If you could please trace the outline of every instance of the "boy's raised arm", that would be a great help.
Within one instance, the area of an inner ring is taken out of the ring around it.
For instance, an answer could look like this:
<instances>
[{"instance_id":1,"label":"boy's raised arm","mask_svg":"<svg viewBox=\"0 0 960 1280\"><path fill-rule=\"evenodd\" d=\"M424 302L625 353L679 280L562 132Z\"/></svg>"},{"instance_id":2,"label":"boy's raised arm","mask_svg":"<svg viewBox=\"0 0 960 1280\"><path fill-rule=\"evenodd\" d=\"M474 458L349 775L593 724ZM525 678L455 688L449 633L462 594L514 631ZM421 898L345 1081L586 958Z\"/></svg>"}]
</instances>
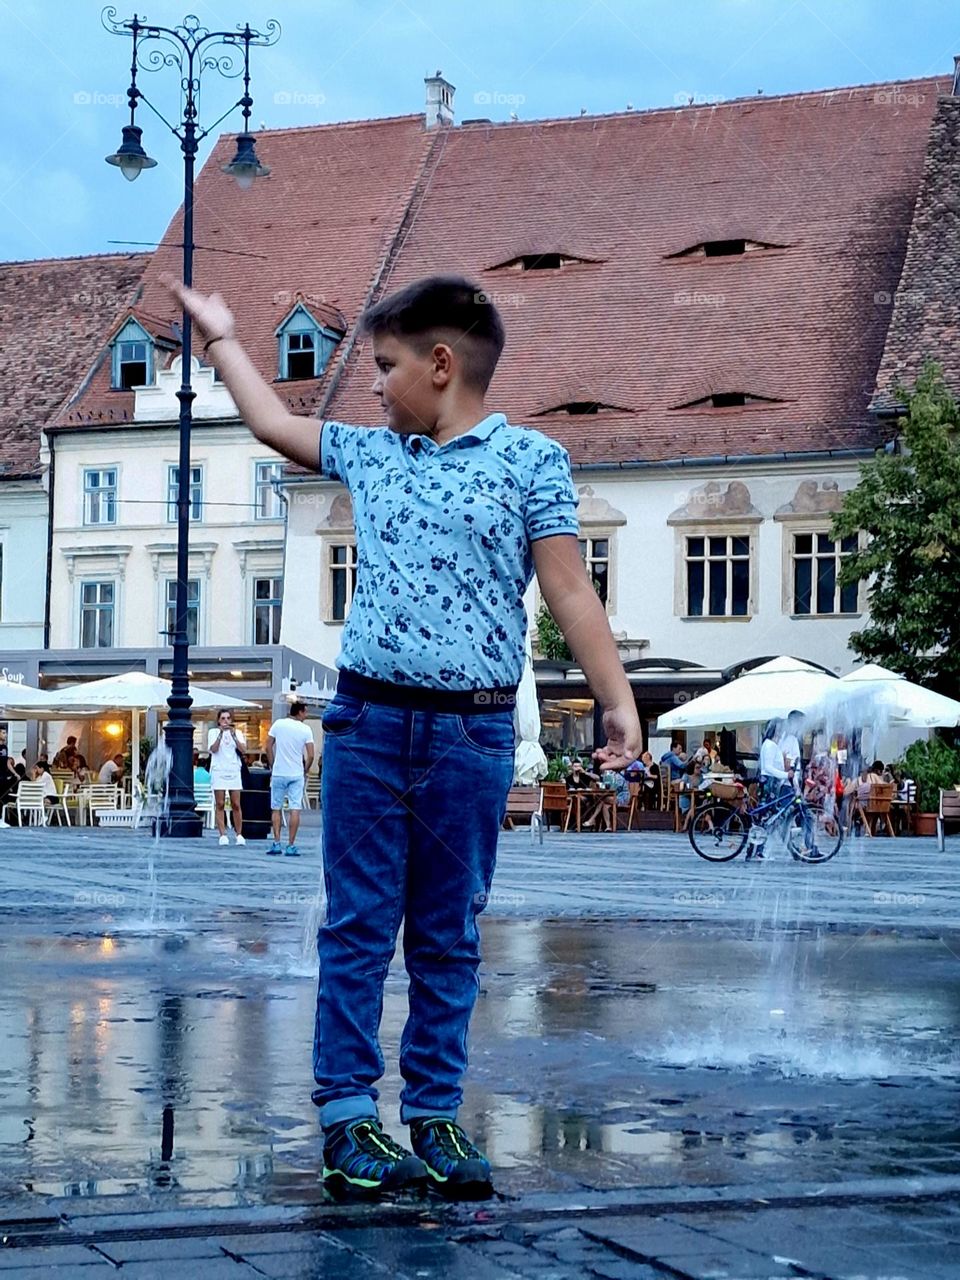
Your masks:
<instances>
[{"instance_id":1,"label":"boy's raised arm","mask_svg":"<svg viewBox=\"0 0 960 1280\"><path fill-rule=\"evenodd\" d=\"M320 467L320 420L292 415L278 396L256 369L235 337L233 316L220 294L206 295L187 287L170 275L163 274L159 280L189 314L209 349L210 359L214 362L242 417L257 438L290 460L315 471Z\"/></svg>"}]
</instances>

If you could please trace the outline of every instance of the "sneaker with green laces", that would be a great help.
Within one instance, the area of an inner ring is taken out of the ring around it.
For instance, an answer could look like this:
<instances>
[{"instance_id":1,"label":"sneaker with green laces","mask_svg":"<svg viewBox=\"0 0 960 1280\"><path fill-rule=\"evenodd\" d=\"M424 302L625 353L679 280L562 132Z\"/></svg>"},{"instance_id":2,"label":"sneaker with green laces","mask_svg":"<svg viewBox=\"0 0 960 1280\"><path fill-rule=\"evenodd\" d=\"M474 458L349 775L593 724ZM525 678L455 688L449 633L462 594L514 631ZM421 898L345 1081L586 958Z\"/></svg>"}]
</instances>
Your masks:
<instances>
[{"instance_id":1,"label":"sneaker with green laces","mask_svg":"<svg viewBox=\"0 0 960 1280\"><path fill-rule=\"evenodd\" d=\"M378 1118L364 1116L333 1126L324 1132L323 1165L323 1179L326 1189L336 1196L372 1198L384 1191L425 1185L428 1173L422 1161L397 1143L385 1133Z\"/></svg>"},{"instance_id":2,"label":"sneaker with green laces","mask_svg":"<svg viewBox=\"0 0 960 1280\"><path fill-rule=\"evenodd\" d=\"M412 1151L423 1161L432 1184L444 1194L452 1198L469 1200L490 1198L493 1193L490 1163L471 1142L461 1127L450 1119L441 1116L413 1119L410 1126Z\"/></svg>"}]
</instances>

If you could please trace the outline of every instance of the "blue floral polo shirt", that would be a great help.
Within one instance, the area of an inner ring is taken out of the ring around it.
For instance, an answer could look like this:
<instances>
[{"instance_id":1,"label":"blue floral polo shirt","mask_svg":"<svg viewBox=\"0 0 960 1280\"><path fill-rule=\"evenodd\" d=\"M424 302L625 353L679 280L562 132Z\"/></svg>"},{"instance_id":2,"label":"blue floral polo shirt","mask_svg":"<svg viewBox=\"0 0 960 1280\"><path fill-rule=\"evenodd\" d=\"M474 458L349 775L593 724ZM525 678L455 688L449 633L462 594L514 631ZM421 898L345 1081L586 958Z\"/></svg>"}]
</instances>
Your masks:
<instances>
[{"instance_id":1,"label":"blue floral polo shirt","mask_svg":"<svg viewBox=\"0 0 960 1280\"><path fill-rule=\"evenodd\" d=\"M523 670L526 615L522 599L533 575L532 542L542 537L578 534L577 504L567 451L537 430L510 427L502 414L491 414L467 432L439 446L428 437L326 421L321 429L321 473L346 485L352 496L358 555L357 583L336 665L371 678L432 688L465 690L518 684Z\"/></svg>"}]
</instances>

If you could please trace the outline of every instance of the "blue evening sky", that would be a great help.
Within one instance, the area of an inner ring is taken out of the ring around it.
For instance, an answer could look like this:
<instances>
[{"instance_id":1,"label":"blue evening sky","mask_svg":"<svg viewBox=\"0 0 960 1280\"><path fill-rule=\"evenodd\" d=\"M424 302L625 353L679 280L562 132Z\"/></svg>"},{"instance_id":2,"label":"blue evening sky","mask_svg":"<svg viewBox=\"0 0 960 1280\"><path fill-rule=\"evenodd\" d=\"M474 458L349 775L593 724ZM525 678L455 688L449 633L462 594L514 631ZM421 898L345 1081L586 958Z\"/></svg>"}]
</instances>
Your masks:
<instances>
[{"instance_id":1,"label":"blue evening sky","mask_svg":"<svg viewBox=\"0 0 960 1280\"><path fill-rule=\"evenodd\" d=\"M688 100L717 101L757 93L773 94L950 73L960 46L960 7L952 0L192 0L136 0L150 21L172 26L191 10L211 29L278 17L284 29L278 46L253 54L253 126L279 127L411 113L423 110L423 78L439 68L456 87L456 118L542 118L667 106ZM107 34L100 22L101 4L89 0L0 0L4 32L0 68L6 127L0 161L0 260L116 251L111 241L158 241L183 194L178 144L144 108L140 112L146 148L160 163L131 184L102 160L119 145L129 74L129 41ZM177 78L169 71L141 76L142 86L169 118L178 108ZM208 124L229 105L236 83L209 78L203 115ZM131 15L120 0L118 17Z\"/></svg>"}]
</instances>

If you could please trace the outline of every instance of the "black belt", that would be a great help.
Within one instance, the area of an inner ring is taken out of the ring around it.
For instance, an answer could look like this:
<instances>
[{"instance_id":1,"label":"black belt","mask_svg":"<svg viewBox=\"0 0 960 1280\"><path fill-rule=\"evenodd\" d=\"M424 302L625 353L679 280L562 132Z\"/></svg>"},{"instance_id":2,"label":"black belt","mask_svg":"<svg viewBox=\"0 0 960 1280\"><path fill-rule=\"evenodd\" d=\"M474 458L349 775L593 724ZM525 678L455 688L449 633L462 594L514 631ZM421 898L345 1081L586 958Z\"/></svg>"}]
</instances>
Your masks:
<instances>
[{"instance_id":1,"label":"black belt","mask_svg":"<svg viewBox=\"0 0 960 1280\"><path fill-rule=\"evenodd\" d=\"M435 712L445 714L468 715L513 712L516 702L516 686L471 690L455 690L435 689L419 685L403 685L372 679L343 668L338 675L337 693L363 701L400 708Z\"/></svg>"}]
</instances>

